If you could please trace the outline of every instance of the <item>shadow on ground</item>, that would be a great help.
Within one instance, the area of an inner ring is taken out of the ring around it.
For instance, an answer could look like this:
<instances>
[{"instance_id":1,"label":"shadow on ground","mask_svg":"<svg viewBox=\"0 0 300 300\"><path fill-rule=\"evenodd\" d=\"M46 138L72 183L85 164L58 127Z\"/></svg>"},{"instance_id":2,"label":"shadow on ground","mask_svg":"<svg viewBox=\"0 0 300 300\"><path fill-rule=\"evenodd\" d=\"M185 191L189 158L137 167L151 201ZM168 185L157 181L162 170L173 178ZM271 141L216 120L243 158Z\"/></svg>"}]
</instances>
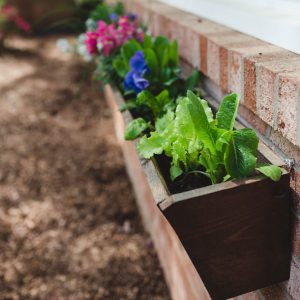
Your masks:
<instances>
[{"instance_id":1,"label":"shadow on ground","mask_svg":"<svg viewBox=\"0 0 300 300\"><path fill-rule=\"evenodd\" d=\"M0 299L170 299L154 250L149 246L149 238L142 228L129 182L127 178L121 153L114 136L110 113L99 93L99 87L91 80L90 67L74 57L60 54L55 47L55 37L25 40L15 39L9 42L15 50L3 53L0 57L0 259Z\"/></svg>"}]
</instances>

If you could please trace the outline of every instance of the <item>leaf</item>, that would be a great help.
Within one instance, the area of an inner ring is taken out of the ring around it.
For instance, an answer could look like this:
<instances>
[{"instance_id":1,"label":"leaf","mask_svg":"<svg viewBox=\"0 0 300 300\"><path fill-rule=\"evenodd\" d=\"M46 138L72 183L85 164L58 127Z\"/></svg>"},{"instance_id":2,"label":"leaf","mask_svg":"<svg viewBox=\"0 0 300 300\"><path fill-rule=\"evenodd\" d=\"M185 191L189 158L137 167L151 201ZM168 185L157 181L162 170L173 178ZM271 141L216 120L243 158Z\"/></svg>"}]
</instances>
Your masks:
<instances>
[{"instance_id":1,"label":"leaf","mask_svg":"<svg viewBox=\"0 0 300 300\"><path fill-rule=\"evenodd\" d=\"M163 67L164 53L166 48L168 47L169 43L168 39L166 37L162 36L159 36L155 39L154 44L154 50L156 54L158 62L159 62L160 67Z\"/></svg>"},{"instance_id":2,"label":"leaf","mask_svg":"<svg viewBox=\"0 0 300 300\"><path fill-rule=\"evenodd\" d=\"M155 53L152 49L148 48L150 49L145 49L144 52L145 58L148 66L150 70L151 77L156 76L158 74L159 70L159 65L157 57Z\"/></svg>"},{"instance_id":3,"label":"leaf","mask_svg":"<svg viewBox=\"0 0 300 300\"><path fill-rule=\"evenodd\" d=\"M123 15L125 11L124 4L121 2L117 2L114 8L113 7L113 11L119 15Z\"/></svg>"},{"instance_id":4,"label":"leaf","mask_svg":"<svg viewBox=\"0 0 300 300\"><path fill-rule=\"evenodd\" d=\"M173 163L175 166L179 166L180 161L185 167L187 164L187 154L188 154L186 150L187 148L184 141L183 137L181 137L174 142L172 146L172 151Z\"/></svg>"},{"instance_id":5,"label":"leaf","mask_svg":"<svg viewBox=\"0 0 300 300\"><path fill-rule=\"evenodd\" d=\"M143 136L137 146L137 149L140 155L148 159L155 155L156 154L162 154L164 150L163 146L164 140L165 139L156 132L152 132L150 137L148 138L145 136Z\"/></svg>"},{"instance_id":6,"label":"leaf","mask_svg":"<svg viewBox=\"0 0 300 300\"><path fill-rule=\"evenodd\" d=\"M182 169L180 167L173 165L172 165L170 169L170 176L172 181L173 181L183 173Z\"/></svg>"},{"instance_id":7,"label":"leaf","mask_svg":"<svg viewBox=\"0 0 300 300\"><path fill-rule=\"evenodd\" d=\"M256 167L256 170L263 174L274 181L277 182L280 180L282 174L282 170L280 167L273 165L264 165L262 166Z\"/></svg>"},{"instance_id":8,"label":"leaf","mask_svg":"<svg viewBox=\"0 0 300 300\"><path fill-rule=\"evenodd\" d=\"M131 100L129 101L125 101L127 102L123 104L119 107L119 111L122 112L127 111L125 110L130 110L136 108L137 108L137 104L135 100Z\"/></svg>"},{"instance_id":9,"label":"leaf","mask_svg":"<svg viewBox=\"0 0 300 300\"><path fill-rule=\"evenodd\" d=\"M145 105L149 107L152 111L155 117L157 116L159 112L162 107L160 107L154 95L152 95L149 91L145 90L138 94L137 99L137 103L140 105Z\"/></svg>"},{"instance_id":10,"label":"leaf","mask_svg":"<svg viewBox=\"0 0 300 300\"><path fill-rule=\"evenodd\" d=\"M237 113L239 102L238 95L234 93L229 95L225 96L221 103L220 107L216 116L217 122L217 127L220 128L228 130L233 130L235 120Z\"/></svg>"},{"instance_id":11,"label":"leaf","mask_svg":"<svg viewBox=\"0 0 300 300\"><path fill-rule=\"evenodd\" d=\"M116 72L121 78L125 78L126 74L128 73L129 69L121 58L116 58L113 62L113 66Z\"/></svg>"},{"instance_id":12,"label":"leaf","mask_svg":"<svg viewBox=\"0 0 300 300\"><path fill-rule=\"evenodd\" d=\"M199 97L196 96L193 92L189 91L187 93L188 97L191 102L191 103L188 107L192 122L198 137L204 145L206 147L210 150L213 155L216 151L215 146L215 142L213 136L213 132L211 128L206 114L203 106L201 102Z\"/></svg>"},{"instance_id":13,"label":"leaf","mask_svg":"<svg viewBox=\"0 0 300 300\"><path fill-rule=\"evenodd\" d=\"M229 181L231 178L231 177L228 173L227 175L223 177L223 182Z\"/></svg>"},{"instance_id":14,"label":"leaf","mask_svg":"<svg viewBox=\"0 0 300 300\"><path fill-rule=\"evenodd\" d=\"M133 140L137 138L143 131L149 127L149 123L148 123L142 118L137 118L129 123L126 127L124 137L125 135L125 140Z\"/></svg>"},{"instance_id":15,"label":"leaf","mask_svg":"<svg viewBox=\"0 0 300 300\"><path fill-rule=\"evenodd\" d=\"M178 79L178 77L176 76L169 79L169 80L164 82L164 86L169 87L175 83Z\"/></svg>"},{"instance_id":16,"label":"leaf","mask_svg":"<svg viewBox=\"0 0 300 300\"><path fill-rule=\"evenodd\" d=\"M121 54L124 60L124 62L127 68L129 69L129 62L132 57L137 51L142 50L142 48L140 44L136 41L135 40L131 40L127 42L126 42L121 49Z\"/></svg>"},{"instance_id":17,"label":"leaf","mask_svg":"<svg viewBox=\"0 0 300 300\"><path fill-rule=\"evenodd\" d=\"M199 71L195 70L194 70L190 76L186 79L185 86L186 90L192 90L198 85L200 78L200 76Z\"/></svg>"},{"instance_id":18,"label":"leaf","mask_svg":"<svg viewBox=\"0 0 300 300\"><path fill-rule=\"evenodd\" d=\"M151 48L150 49L153 47L152 38L151 36L147 35L145 35L144 38L143 45L143 49Z\"/></svg>"},{"instance_id":19,"label":"leaf","mask_svg":"<svg viewBox=\"0 0 300 300\"><path fill-rule=\"evenodd\" d=\"M216 149L220 152L224 152L224 146L229 144L231 138L232 132L233 131L229 131L222 129L218 129L217 131L218 137L216 143Z\"/></svg>"},{"instance_id":20,"label":"leaf","mask_svg":"<svg viewBox=\"0 0 300 300\"><path fill-rule=\"evenodd\" d=\"M170 102L170 98L168 90L163 90L160 94L156 96L156 98L158 105L162 108L167 104Z\"/></svg>"},{"instance_id":21,"label":"leaf","mask_svg":"<svg viewBox=\"0 0 300 300\"><path fill-rule=\"evenodd\" d=\"M233 131L229 144L226 150L225 157L224 161L226 170L231 177L237 179L249 176L254 171L257 159L256 156L257 155L258 139L256 133L251 129L243 129L241 130Z\"/></svg>"},{"instance_id":22,"label":"leaf","mask_svg":"<svg viewBox=\"0 0 300 300\"><path fill-rule=\"evenodd\" d=\"M214 116L213 115L212 110L209 106L207 101L203 99L200 100L200 101L203 107L208 120L210 123L214 120Z\"/></svg>"},{"instance_id":23,"label":"leaf","mask_svg":"<svg viewBox=\"0 0 300 300\"><path fill-rule=\"evenodd\" d=\"M179 65L179 57L178 44L176 40L170 44L168 51L169 61L171 63L170 66L173 67L178 67Z\"/></svg>"}]
</instances>

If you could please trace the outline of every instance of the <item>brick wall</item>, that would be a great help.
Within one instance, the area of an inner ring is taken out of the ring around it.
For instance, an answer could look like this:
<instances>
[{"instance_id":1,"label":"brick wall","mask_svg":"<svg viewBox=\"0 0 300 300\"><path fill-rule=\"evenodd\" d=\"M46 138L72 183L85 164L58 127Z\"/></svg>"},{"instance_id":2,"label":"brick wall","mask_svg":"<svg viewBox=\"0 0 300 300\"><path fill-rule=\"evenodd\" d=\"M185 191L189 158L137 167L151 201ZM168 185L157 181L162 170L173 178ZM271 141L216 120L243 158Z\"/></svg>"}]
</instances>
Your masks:
<instances>
[{"instance_id":1,"label":"brick wall","mask_svg":"<svg viewBox=\"0 0 300 300\"><path fill-rule=\"evenodd\" d=\"M252 299L300 299L300 152L299 148L300 144L300 55L291 52L218 24L182 11L157 1L147 0L128 0L124 2L130 11L137 13L148 26L151 33L155 35L165 35L172 39L178 39L182 59L193 67L197 68L205 75L220 89L221 93L227 93L233 91L239 93L241 98L241 106L239 110L239 116L245 123L256 129L262 139L276 152L284 158L295 158L295 166L292 172L291 186L293 193L293 211L291 212L293 221L293 255L291 263L291 274L289 282L284 283L238 297L239 300Z\"/></svg>"}]
</instances>

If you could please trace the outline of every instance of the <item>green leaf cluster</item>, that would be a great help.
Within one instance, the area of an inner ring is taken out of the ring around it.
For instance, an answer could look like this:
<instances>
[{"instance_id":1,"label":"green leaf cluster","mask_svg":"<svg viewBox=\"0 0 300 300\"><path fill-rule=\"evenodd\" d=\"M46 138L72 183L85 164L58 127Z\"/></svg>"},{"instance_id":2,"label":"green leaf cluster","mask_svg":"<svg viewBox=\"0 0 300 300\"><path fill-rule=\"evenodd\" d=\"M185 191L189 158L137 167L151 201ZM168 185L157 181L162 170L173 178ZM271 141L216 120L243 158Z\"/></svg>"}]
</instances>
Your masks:
<instances>
[{"instance_id":1,"label":"green leaf cluster","mask_svg":"<svg viewBox=\"0 0 300 300\"><path fill-rule=\"evenodd\" d=\"M119 76L122 83L130 69L129 64L130 60L137 51L142 51L150 71L146 76L146 77L150 84L149 88L147 90L154 95L157 95L165 89L167 88L172 99L186 92L187 89L193 89L198 84L199 78L199 74L196 70L186 81L181 78L181 70L179 64L179 60L178 45L177 41L169 41L165 36L160 36L153 38L146 34L142 43L135 40L130 40L122 46L119 56L114 60L113 65L116 72Z\"/></svg>"},{"instance_id":2,"label":"green leaf cluster","mask_svg":"<svg viewBox=\"0 0 300 300\"><path fill-rule=\"evenodd\" d=\"M234 130L234 125L239 103L238 94L232 94L225 96L215 117L206 100L198 98L193 92L188 91L187 96L180 99L175 112L170 111L156 121L155 130L147 137L142 137L138 145L138 151L143 157L148 158L163 153L172 158L172 162L170 171L171 179L173 180L182 174L191 172L200 173L210 178L213 184L233 179L245 178L254 174L255 170L269 177L275 181L279 180L281 173L281 169L276 166L267 165L263 166L257 166L257 157L258 139L256 133L251 129Z\"/></svg>"},{"instance_id":3,"label":"green leaf cluster","mask_svg":"<svg viewBox=\"0 0 300 300\"><path fill-rule=\"evenodd\" d=\"M118 15L123 15L125 11L124 6L122 2L118 2L114 5L112 6L106 5L108 4L102 3L98 4L92 11L89 16L91 20L97 21L101 20L109 24L113 22L111 21L110 17L111 13L115 13Z\"/></svg>"}]
</instances>

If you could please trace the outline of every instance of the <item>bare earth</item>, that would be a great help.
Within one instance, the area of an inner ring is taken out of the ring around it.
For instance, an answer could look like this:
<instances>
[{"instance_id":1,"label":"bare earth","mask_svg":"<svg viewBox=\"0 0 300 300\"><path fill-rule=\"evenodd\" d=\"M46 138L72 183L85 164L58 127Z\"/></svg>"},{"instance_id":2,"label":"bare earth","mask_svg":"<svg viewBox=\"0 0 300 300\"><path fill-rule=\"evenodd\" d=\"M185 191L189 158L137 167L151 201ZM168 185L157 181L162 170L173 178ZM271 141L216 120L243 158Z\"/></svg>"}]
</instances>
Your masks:
<instances>
[{"instance_id":1,"label":"bare earth","mask_svg":"<svg viewBox=\"0 0 300 300\"><path fill-rule=\"evenodd\" d=\"M13 38L10 42L11 50L0 55L0 299L142 299L170 299L160 267L148 236L143 230L130 185L124 167L123 159L115 138L110 113L99 92L99 88L91 79L89 68L77 58L59 52L55 47L56 37L34 39Z\"/></svg>"}]
</instances>

